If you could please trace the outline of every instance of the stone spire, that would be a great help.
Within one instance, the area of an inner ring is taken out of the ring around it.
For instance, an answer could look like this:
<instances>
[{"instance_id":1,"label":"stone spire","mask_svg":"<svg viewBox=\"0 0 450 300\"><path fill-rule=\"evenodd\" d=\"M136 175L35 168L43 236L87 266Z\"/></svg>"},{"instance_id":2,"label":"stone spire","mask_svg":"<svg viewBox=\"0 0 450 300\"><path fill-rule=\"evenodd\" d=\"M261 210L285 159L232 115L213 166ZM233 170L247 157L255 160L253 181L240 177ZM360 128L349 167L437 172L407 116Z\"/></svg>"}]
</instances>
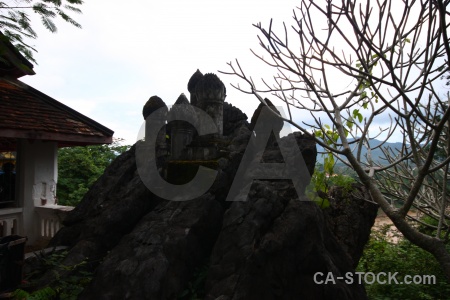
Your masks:
<instances>
[{"instance_id":1,"label":"stone spire","mask_svg":"<svg viewBox=\"0 0 450 300\"><path fill-rule=\"evenodd\" d=\"M195 94L195 88L198 82L203 78L203 74L201 73L199 69L197 69L197 70L191 77L188 83L188 90L190 94L190 102L192 105L197 106L197 100Z\"/></svg>"},{"instance_id":2,"label":"stone spire","mask_svg":"<svg viewBox=\"0 0 450 300\"><path fill-rule=\"evenodd\" d=\"M174 105L171 109L168 115L168 119L169 123L168 126L170 131L171 151L171 159L175 160L182 158L183 151L187 145L191 143L194 133L194 127L189 123L185 121L179 120L184 116L196 116L194 109L190 104L186 96L182 93L178 98Z\"/></svg>"},{"instance_id":3,"label":"stone spire","mask_svg":"<svg viewBox=\"0 0 450 300\"><path fill-rule=\"evenodd\" d=\"M156 96L153 96L149 98L149 99L146 103L143 108L142 115L143 113L144 120L152 113L158 109L166 106L166 105L162 99L160 97Z\"/></svg>"},{"instance_id":4,"label":"stone spire","mask_svg":"<svg viewBox=\"0 0 450 300\"><path fill-rule=\"evenodd\" d=\"M166 130L165 124L159 131L157 135L155 143L156 143L156 161L158 168L161 173L162 167L164 163L165 158L167 155ZM163 100L157 96L152 96L146 103L143 108L142 113L145 121L149 115L150 115L157 110L163 107L167 107ZM145 139L148 140L150 139L150 133L152 129L150 123L146 121L145 128ZM157 115L161 121L165 123L167 117L167 113L162 114Z\"/></svg>"},{"instance_id":5,"label":"stone spire","mask_svg":"<svg viewBox=\"0 0 450 300\"><path fill-rule=\"evenodd\" d=\"M280 133L283 127L284 123L283 119L266 110L262 109L267 107L261 102L252 116L250 125L249 130L255 130L255 125L260 117L262 122L263 127L262 130L264 131L271 130L267 128L273 128L273 134L270 138L268 142L269 145L272 145L276 140L280 138ZM280 115L280 113L273 103L269 99L265 98L268 108L272 109L275 112ZM255 131L256 135L259 133ZM264 129L267 125L268 127Z\"/></svg>"},{"instance_id":6,"label":"stone spire","mask_svg":"<svg viewBox=\"0 0 450 300\"><path fill-rule=\"evenodd\" d=\"M221 80L215 74L209 73L203 76L198 82L195 87L195 93L197 102L196 106L203 110L211 116L219 131L219 136L223 136L223 104L226 97L226 90L225 86Z\"/></svg>"}]
</instances>

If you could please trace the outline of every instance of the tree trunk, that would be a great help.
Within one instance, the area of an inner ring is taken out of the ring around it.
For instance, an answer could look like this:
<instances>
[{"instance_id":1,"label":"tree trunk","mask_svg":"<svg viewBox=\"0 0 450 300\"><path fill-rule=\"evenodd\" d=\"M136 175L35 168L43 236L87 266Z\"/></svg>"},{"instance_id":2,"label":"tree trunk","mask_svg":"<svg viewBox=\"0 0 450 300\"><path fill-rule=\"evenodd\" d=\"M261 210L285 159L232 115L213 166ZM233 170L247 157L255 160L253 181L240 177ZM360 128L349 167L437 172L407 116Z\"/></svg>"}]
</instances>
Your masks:
<instances>
[{"instance_id":1,"label":"tree trunk","mask_svg":"<svg viewBox=\"0 0 450 300\"><path fill-rule=\"evenodd\" d=\"M408 224L404 217L391 207L384 198L384 197L372 179L364 182L366 187L370 192L373 200L379 204L382 209L400 232L404 235L404 237L414 244L432 254L440 264L449 284L450 282L450 253L447 251L446 246L443 241L435 237L432 237L422 233Z\"/></svg>"}]
</instances>

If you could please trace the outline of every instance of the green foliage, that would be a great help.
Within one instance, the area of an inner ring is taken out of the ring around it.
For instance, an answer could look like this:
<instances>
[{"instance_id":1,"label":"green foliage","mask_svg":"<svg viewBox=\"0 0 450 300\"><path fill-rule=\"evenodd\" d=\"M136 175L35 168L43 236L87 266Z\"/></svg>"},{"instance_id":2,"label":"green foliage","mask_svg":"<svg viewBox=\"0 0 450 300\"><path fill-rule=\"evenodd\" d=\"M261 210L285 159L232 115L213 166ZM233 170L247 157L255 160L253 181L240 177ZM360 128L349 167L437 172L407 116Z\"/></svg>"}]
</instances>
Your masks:
<instances>
[{"instance_id":1,"label":"green foliage","mask_svg":"<svg viewBox=\"0 0 450 300\"><path fill-rule=\"evenodd\" d=\"M433 217L426 215L419 220L423 223L418 224L417 228L420 232L430 236L437 236L437 229L439 221L436 217ZM446 231L444 230L440 232L440 238L445 241L449 239L447 238L446 237Z\"/></svg>"},{"instance_id":2,"label":"green foliage","mask_svg":"<svg viewBox=\"0 0 450 300\"><path fill-rule=\"evenodd\" d=\"M313 201L322 208L326 208L330 205L329 201L326 197L328 191L327 178L325 172L321 172L316 169L311 179L310 183L306 189L306 196Z\"/></svg>"},{"instance_id":3,"label":"green foliage","mask_svg":"<svg viewBox=\"0 0 450 300\"><path fill-rule=\"evenodd\" d=\"M322 208L327 208L330 204L327 198L328 193L331 187L339 187L343 188L343 194L351 192L352 188L352 184L356 182L354 178L346 174L340 173L335 173L335 165L333 157L330 153L325 159L323 166L319 165L316 166L314 173L309 184L306 189L306 194L310 199L318 204Z\"/></svg>"},{"instance_id":4,"label":"green foliage","mask_svg":"<svg viewBox=\"0 0 450 300\"><path fill-rule=\"evenodd\" d=\"M359 119L357 120L361 123L363 121L363 117L361 113L360 114L359 109L354 109L352 113L352 115L354 119Z\"/></svg>"},{"instance_id":5,"label":"green foliage","mask_svg":"<svg viewBox=\"0 0 450 300\"><path fill-rule=\"evenodd\" d=\"M24 41L24 38L36 39L37 35L32 26L30 19L30 12L39 16L44 27L51 32L56 32L57 28L53 20L58 17L80 29L81 25L78 23L67 14L67 10L74 13L82 13L78 6L84 3L82 0L44 0L40 1L36 0L17 0L6 2L0 1L0 30L16 47L29 61L37 62L33 59L32 52L37 50Z\"/></svg>"},{"instance_id":6,"label":"green foliage","mask_svg":"<svg viewBox=\"0 0 450 300\"><path fill-rule=\"evenodd\" d=\"M345 181L349 181L350 186L354 179L345 175L339 174L335 174L334 169L336 162L332 152L328 151L325 155L324 162L322 168L316 168L309 184L306 190L306 194L310 199L318 204L322 208L327 208L330 204L327 198L328 191L333 186L349 185ZM335 147L339 139L339 134L335 128L326 124L320 129L315 131L315 136L323 141L328 146ZM348 119L346 124L348 128L345 128L345 134L348 135L353 125L352 119ZM353 113L357 118L358 116Z\"/></svg>"},{"instance_id":7,"label":"green foliage","mask_svg":"<svg viewBox=\"0 0 450 300\"><path fill-rule=\"evenodd\" d=\"M129 146L123 146L118 143L122 140L116 140L110 145L89 146L65 148L59 150L58 155L58 167L59 171L58 180L57 193L58 203L62 205L68 205L73 206L77 205L93 183L102 175L106 167L120 154L129 149Z\"/></svg>"},{"instance_id":8,"label":"green foliage","mask_svg":"<svg viewBox=\"0 0 450 300\"><path fill-rule=\"evenodd\" d=\"M13 294L14 299L21 300L25 299L28 300L42 300L55 299L56 295L57 295L55 291L50 287L45 287L43 288L38 290L31 293L29 293L26 291L21 289L17 289Z\"/></svg>"},{"instance_id":9,"label":"green foliage","mask_svg":"<svg viewBox=\"0 0 450 300\"><path fill-rule=\"evenodd\" d=\"M27 274L26 279L29 282L13 293L14 299L20 299L35 300L39 299L52 300L75 300L85 287L92 279L92 273L87 270L87 259L76 265L65 265L62 261L67 257L68 251L54 253L48 256L40 255L38 253L39 267L33 273ZM47 286L41 287L32 292L26 291L30 289L35 289L42 275L50 270L56 275L54 281ZM63 272L66 276L60 276Z\"/></svg>"},{"instance_id":10,"label":"green foliage","mask_svg":"<svg viewBox=\"0 0 450 300\"><path fill-rule=\"evenodd\" d=\"M373 70L378 64L379 57L377 54L373 54L370 59L366 62L362 63L362 61L357 61L356 66L360 73L358 77L359 81L358 90L360 94L359 100L361 104L360 104L364 109L368 109L368 103L371 99L375 99L375 103L378 103L379 98L377 94L373 91L372 87L372 83L369 77L373 74ZM357 113L359 122L362 123L362 115ZM355 111L359 111L357 109L352 112L355 116ZM368 92L370 92L370 99L369 97Z\"/></svg>"},{"instance_id":11,"label":"green foliage","mask_svg":"<svg viewBox=\"0 0 450 300\"><path fill-rule=\"evenodd\" d=\"M378 95L373 90L371 80L369 79L373 72L374 67L378 65L379 56L374 53L368 61L363 63L359 61L355 64L360 73L358 77L358 87L359 97L357 102L358 106L364 109L368 109L369 104L373 99L377 104L379 100ZM335 127L332 128L328 125L324 125L323 127L315 131L316 137L321 139L329 146L335 146L339 138L339 134ZM354 108L345 121L344 131L346 138L353 128L356 121L362 124L364 118L359 108Z\"/></svg>"},{"instance_id":12,"label":"green foliage","mask_svg":"<svg viewBox=\"0 0 450 300\"><path fill-rule=\"evenodd\" d=\"M431 254L413 244L399 235L397 243L389 242L386 237L387 227L382 230L373 231L370 240L366 246L362 257L357 268L358 272L372 272L375 274L383 272L392 274L398 272L396 278L400 283L406 275L436 275L436 284L381 284L376 282L372 284L365 285L369 299L411 299L415 300L442 299L447 299L450 292L450 285L447 281L439 264Z\"/></svg>"},{"instance_id":13,"label":"green foliage","mask_svg":"<svg viewBox=\"0 0 450 300\"><path fill-rule=\"evenodd\" d=\"M329 146L334 146L337 142L339 139L339 135L337 131L333 126L333 128L326 124L319 130L315 130L315 136L323 140L323 142Z\"/></svg>"}]
</instances>

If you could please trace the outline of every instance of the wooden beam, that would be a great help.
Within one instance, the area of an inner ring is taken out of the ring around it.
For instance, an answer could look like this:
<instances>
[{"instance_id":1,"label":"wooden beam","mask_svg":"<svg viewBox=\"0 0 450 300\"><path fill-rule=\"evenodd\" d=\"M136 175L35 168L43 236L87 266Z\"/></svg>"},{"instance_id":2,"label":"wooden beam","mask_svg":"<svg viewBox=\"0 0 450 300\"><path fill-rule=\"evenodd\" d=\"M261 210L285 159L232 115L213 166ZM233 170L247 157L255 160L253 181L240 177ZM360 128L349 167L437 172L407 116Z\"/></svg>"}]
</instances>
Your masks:
<instances>
[{"instance_id":1,"label":"wooden beam","mask_svg":"<svg viewBox=\"0 0 450 300\"><path fill-rule=\"evenodd\" d=\"M86 145L93 144L108 144L112 143L112 136L98 135L69 134L63 133L59 133L39 131L34 131L11 129L0 129L0 137L8 138L23 139L33 140L54 141L63 143L68 144L74 143L75 144L82 144Z\"/></svg>"}]
</instances>

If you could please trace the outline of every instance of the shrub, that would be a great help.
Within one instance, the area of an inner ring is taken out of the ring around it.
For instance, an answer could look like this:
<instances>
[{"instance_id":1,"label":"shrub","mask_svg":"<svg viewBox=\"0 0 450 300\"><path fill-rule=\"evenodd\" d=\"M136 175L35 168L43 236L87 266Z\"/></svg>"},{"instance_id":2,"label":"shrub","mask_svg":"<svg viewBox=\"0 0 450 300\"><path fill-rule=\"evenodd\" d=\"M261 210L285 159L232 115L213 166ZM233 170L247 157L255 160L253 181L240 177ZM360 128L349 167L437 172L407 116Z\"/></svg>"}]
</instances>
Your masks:
<instances>
[{"instance_id":1,"label":"shrub","mask_svg":"<svg viewBox=\"0 0 450 300\"><path fill-rule=\"evenodd\" d=\"M374 230L361 258L356 271L363 272L372 272L375 274L382 272L386 273L390 272L393 273L398 272L396 279L401 283L406 275L432 275L436 276L436 284L381 284L376 282L365 285L369 299L377 300L380 299L412 299L416 300L443 299L447 299L450 292L450 284L448 284L439 264L431 254L413 244L399 235L396 243L388 241L386 234L388 225L381 230Z\"/></svg>"}]
</instances>

